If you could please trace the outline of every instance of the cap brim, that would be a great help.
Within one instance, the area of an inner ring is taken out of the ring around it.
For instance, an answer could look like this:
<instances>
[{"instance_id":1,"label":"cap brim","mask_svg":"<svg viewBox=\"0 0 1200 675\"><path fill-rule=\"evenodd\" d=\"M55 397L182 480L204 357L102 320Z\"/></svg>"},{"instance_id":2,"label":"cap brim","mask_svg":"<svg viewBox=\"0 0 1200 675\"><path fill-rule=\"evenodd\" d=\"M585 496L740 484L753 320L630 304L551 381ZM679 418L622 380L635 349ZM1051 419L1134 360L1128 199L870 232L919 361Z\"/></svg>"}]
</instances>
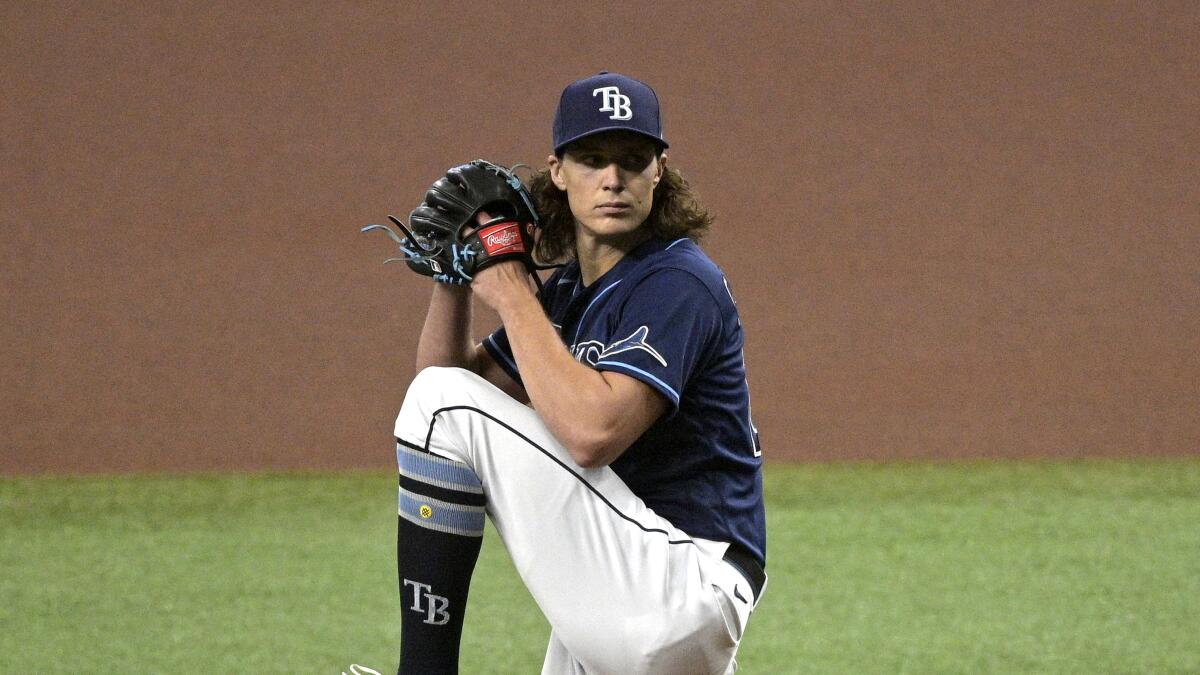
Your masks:
<instances>
[{"instance_id":1,"label":"cap brim","mask_svg":"<svg viewBox=\"0 0 1200 675\"><path fill-rule=\"evenodd\" d=\"M636 129L634 129L624 126L615 125L615 126L604 127L591 130L568 139L557 145L554 149L556 155L561 154L568 145L576 141L586 137L610 131L627 131L647 138L653 141L664 149L668 148L669 144L663 139Z\"/></svg>"}]
</instances>

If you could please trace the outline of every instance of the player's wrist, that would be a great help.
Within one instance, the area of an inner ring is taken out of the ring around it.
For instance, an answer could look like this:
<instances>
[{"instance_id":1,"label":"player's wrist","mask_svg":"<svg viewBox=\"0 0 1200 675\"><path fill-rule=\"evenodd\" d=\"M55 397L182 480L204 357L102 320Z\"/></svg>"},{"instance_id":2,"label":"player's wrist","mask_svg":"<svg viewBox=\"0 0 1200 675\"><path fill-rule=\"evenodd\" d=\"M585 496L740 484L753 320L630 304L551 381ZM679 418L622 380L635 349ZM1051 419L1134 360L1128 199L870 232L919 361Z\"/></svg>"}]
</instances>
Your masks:
<instances>
[{"instance_id":1,"label":"player's wrist","mask_svg":"<svg viewBox=\"0 0 1200 675\"><path fill-rule=\"evenodd\" d=\"M526 312L535 310L541 314L541 306L531 288L527 279L507 278L501 291L492 295L492 307L506 324L510 320Z\"/></svg>"}]
</instances>

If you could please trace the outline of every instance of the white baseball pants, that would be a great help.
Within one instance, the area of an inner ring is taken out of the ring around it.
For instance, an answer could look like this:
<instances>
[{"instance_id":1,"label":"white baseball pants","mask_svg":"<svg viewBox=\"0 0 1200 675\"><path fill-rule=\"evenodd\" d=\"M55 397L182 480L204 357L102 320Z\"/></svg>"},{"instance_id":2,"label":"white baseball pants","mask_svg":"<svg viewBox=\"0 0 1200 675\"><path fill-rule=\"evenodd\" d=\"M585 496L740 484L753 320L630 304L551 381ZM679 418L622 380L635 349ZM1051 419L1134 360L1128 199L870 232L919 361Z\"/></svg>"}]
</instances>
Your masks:
<instances>
[{"instance_id":1,"label":"white baseball pants","mask_svg":"<svg viewBox=\"0 0 1200 675\"><path fill-rule=\"evenodd\" d=\"M470 371L454 368L427 368L413 380L395 424L396 438L471 468L481 480L487 500L486 510L527 588L553 628L542 671L543 675L723 674L735 671L734 657L753 606L734 598L734 587L750 588L737 569L722 559L728 544L692 538L649 509L609 467L586 469L577 466L534 412Z\"/></svg>"}]
</instances>

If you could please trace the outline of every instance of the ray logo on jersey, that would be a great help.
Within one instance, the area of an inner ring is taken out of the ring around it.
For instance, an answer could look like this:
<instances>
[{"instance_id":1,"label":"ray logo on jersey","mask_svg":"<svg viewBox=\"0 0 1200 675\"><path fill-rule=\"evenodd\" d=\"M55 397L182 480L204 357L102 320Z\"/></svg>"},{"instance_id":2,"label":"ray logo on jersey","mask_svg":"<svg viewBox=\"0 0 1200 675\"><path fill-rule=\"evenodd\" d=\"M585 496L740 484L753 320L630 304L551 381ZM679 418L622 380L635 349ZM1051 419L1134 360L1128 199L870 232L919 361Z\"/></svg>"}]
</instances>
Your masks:
<instances>
[{"instance_id":1,"label":"ray logo on jersey","mask_svg":"<svg viewBox=\"0 0 1200 675\"><path fill-rule=\"evenodd\" d=\"M576 345L571 349L576 360L594 366L599 362L612 355L633 350L641 350L647 353L664 367L668 365L666 361L657 350L647 343L649 328L644 325L638 328L629 336L606 346L602 342L591 340Z\"/></svg>"}]
</instances>

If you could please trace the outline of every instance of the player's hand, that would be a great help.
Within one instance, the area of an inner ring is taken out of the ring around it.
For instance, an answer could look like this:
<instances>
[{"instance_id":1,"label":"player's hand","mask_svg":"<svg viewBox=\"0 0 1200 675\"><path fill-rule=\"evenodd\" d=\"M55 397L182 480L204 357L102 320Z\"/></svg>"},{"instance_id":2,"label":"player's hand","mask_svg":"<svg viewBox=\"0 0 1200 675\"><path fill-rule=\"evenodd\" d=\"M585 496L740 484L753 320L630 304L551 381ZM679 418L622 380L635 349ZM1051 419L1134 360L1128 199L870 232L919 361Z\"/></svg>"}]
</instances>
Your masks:
<instances>
[{"instance_id":1,"label":"player's hand","mask_svg":"<svg viewBox=\"0 0 1200 675\"><path fill-rule=\"evenodd\" d=\"M533 299L536 303L536 290L532 277L522 262L514 260L497 263L486 269L477 273L471 285L474 294L492 309L503 316L508 308L515 303Z\"/></svg>"},{"instance_id":2,"label":"player's hand","mask_svg":"<svg viewBox=\"0 0 1200 675\"><path fill-rule=\"evenodd\" d=\"M522 302L536 297L537 290L530 272L521 260L513 259L496 263L483 270L477 272L471 284L471 289L485 304L503 316L508 305L514 302ZM477 222L483 224L492 216L483 210L477 217Z\"/></svg>"}]
</instances>

